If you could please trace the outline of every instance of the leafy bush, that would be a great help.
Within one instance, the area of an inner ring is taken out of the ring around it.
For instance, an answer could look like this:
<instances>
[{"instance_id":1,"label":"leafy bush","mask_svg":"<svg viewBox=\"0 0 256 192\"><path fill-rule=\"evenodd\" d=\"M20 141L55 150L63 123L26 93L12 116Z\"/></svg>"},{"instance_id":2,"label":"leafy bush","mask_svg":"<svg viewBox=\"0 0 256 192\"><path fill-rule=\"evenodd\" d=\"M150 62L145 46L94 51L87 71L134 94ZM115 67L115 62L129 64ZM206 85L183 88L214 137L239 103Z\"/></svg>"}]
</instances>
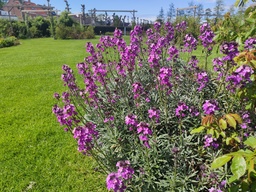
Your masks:
<instances>
[{"instance_id":1,"label":"leafy bush","mask_svg":"<svg viewBox=\"0 0 256 192\"><path fill-rule=\"evenodd\" d=\"M213 60L215 73L204 71L197 66L198 60L192 54L199 42L191 33L178 37L182 45L175 46L175 29L186 31L186 22L181 22L174 27L169 22L162 26L158 23L154 23L154 28L147 30L145 39L141 26L135 26L131 34L131 38L129 46L122 38L122 33L119 29L114 32L114 37L102 36L99 43L95 46L90 43L86 44L86 49L90 54L83 63L77 64L78 72L83 77L84 86L80 87L81 83L77 82L72 69L68 65L63 66L62 80L68 89L60 95L56 92L53 96L61 102L53 107L53 112L66 131L71 133L78 143L78 150L84 154L93 156L107 176L106 183L108 190L121 191L171 191L220 191L234 187L238 183L226 182L229 176L233 170L225 169L211 170L211 164L216 156L242 149L245 138L254 134L255 104L248 108L249 101L236 94L241 91L245 91L255 83L253 78L255 73L251 66L242 64L238 66L233 60L239 53L237 44L233 42L225 43L221 46L221 51L224 56ZM208 24L203 24L200 28L198 38L209 55L212 49L213 41L213 34ZM183 61L179 57L180 51L188 53L188 62ZM236 177L237 181L241 177Z\"/></svg>"},{"instance_id":2,"label":"leafy bush","mask_svg":"<svg viewBox=\"0 0 256 192\"><path fill-rule=\"evenodd\" d=\"M13 46L18 45L20 44L17 38L12 36L10 37L4 38L0 38L0 48Z\"/></svg>"},{"instance_id":3,"label":"leafy bush","mask_svg":"<svg viewBox=\"0 0 256 192\"><path fill-rule=\"evenodd\" d=\"M88 26L85 32L85 38L87 39L91 39L95 38L94 28L92 26Z\"/></svg>"}]
</instances>

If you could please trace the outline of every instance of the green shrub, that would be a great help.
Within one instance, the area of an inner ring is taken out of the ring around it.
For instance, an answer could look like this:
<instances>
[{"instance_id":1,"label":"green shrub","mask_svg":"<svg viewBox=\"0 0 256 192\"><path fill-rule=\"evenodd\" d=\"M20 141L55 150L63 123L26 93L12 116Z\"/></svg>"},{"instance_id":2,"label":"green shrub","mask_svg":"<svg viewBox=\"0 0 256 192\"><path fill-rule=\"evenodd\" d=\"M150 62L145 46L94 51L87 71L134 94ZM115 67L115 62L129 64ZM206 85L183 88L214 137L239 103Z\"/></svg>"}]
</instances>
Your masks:
<instances>
[{"instance_id":1,"label":"green shrub","mask_svg":"<svg viewBox=\"0 0 256 192\"><path fill-rule=\"evenodd\" d=\"M14 46L20 44L20 43L16 37L11 36L11 37L4 38L0 39L0 48Z\"/></svg>"},{"instance_id":2,"label":"green shrub","mask_svg":"<svg viewBox=\"0 0 256 192\"><path fill-rule=\"evenodd\" d=\"M91 39L95 38L94 28L92 26L88 26L85 32L85 38L87 39Z\"/></svg>"}]
</instances>

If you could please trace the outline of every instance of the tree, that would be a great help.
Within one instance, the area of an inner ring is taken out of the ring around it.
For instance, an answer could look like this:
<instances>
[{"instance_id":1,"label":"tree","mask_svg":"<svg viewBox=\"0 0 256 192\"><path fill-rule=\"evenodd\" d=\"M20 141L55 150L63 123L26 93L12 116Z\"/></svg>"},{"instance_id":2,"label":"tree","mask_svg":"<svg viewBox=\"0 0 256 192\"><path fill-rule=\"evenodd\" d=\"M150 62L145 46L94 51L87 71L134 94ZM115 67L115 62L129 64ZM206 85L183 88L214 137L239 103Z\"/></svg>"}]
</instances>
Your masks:
<instances>
[{"instance_id":1,"label":"tree","mask_svg":"<svg viewBox=\"0 0 256 192\"><path fill-rule=\"evenodd\" d=\"M212 10L209 8L208 7L205 11L205 12L206 19L210 19L209 18L212 14Z\"/></svg>"},{"instance_id":2,"label":"tree","mask_svg":"<svg viewBox=\"0 0 256 192\"><path fill-rule=\"evenodd\" d=\"M204 14L203 3L202 5L201 3L197 5L197 14L201 19L201 15Z\"/></svg>"},{"instance_id":3,"label":"tree","mask_svg":"<svg viewBox=\"0 0 256 192\"><path fill-rule=\"evenodd\" d=\"M63 25L64 26L71 27L75 24L77 24L68 14L70 13L67 11L63 11L60 16L59 19L59 24Z\"/></svg>"},{"instance_id":4,"label":"tree","mask_svg":"<svg viewBox=\"0 0 256 192\"><path fill-rule=\"evenodd\" d=\"M186 12L187 15L189 16L193 16L194 12L194 9L188 9ZM193 0L188 3L188 7L189 7L195 6L195 4Z\"/></svg>"},{"instance_id":5,"label":"tree","mask_svg":"<svg viewBox=\"0 0 256 192\"><path fill-rule=\"evenodd\" d=\"M235 13L235 9L234 5L231 5L228 10L228 12L231 13L229 14L233 16Z\"/></svg>"},{"instance_id":6,"label":"tree","mask_svg":"<svg viewBox=\"0 0 256 192\"><path fill-rule=\"evenodd\" d=\"M5 3L7 3L7 0L0 0L0 10L2 8Z\"/></svg>"},{"instance_id":7,"label":"tree","mask_svg":"<svg viewBox=\"0 0 256 192\"><path fill-rule=\"evenodd\" d=\"M165 21L164 16L164 11L162 7L161 8L159 14L157 17L157 21L161 23L164 23L164 19Z\"/></svg>"},{"instance_id":8,"label":"tree","mask_svg":"<svg viewBox=\"0 0 256 192\"><path fill-rule=\"evenodd\" d=\"M167 13L167 17L168 21L172 21L173 17L175 17L175 10L174 5L172 2L169 6L169 9Z\"/></svg>"},{"instance_id":9,"label":"tree","mask_svg":"<svg viewBox=\"0 0 256 192\"><path fill-rule=\"evenodd\" d=\"M215 13L217 18L220 18L223 14L225 10L224 7L224 1L222 0L216 0L216 4L214 8Z\"/></svg>"}]
</instances>

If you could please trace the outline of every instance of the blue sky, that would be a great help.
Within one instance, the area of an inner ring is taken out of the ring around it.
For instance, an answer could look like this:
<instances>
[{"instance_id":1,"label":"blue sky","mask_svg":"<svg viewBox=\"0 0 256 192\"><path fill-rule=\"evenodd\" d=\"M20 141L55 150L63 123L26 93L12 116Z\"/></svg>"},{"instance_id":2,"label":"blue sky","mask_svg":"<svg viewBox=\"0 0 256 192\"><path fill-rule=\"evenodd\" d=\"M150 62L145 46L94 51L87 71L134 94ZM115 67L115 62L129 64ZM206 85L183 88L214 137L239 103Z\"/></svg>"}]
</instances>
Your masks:
<instances>
[{"instance_id":1,"label":"blue sky","mask_svg":"<svg viewBox=\"0 0 256 192\"><path fill-rule=\"evenodd\" d=\"M85 4L86 13L87 11L92 9L105 10L137 10L136 17L139 17L141 19L147 19L154 20L159 13L162 6L166 15L170 4L174 2L175 8L181 8L188 7L188 2L191 2L191 0L134 0L68 0L72 13L77 13L81 12L81 4ZM192 0L196 4L200 3L203 4L204 9L208 8L212 8L215 6L216 0ZM64 0L50 0L50 4L55 7L55 9L62 11L65 9L65 4ZM236 0L224 0L225 8L229 8ZM47 0L30 0L37 4L47 4ZM127 16L131 17L131 13L125 13ZM113 15L110 12L109 15Z\"/></svg>"}]
</instances>

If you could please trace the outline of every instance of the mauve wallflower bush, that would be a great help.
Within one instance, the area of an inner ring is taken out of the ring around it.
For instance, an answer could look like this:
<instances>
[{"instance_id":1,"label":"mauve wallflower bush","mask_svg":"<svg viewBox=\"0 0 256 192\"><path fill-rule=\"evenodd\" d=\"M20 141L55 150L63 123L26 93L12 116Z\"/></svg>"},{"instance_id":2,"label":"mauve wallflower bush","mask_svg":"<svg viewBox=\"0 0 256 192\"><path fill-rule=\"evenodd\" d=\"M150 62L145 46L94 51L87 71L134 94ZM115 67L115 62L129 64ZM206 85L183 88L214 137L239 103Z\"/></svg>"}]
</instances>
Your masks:
<instances>
[{"instance_id":1,"label":"mauve wallflower bush","mask_svg":"<svg viewBox=\"0 0 256 192\"><path fill-rule=\"evenodd\" d=\"M227 66L236 66L233 59L238 54L237 46L234 42L224 43L221 49L224 56L213 61L216 73L210 73L199 68L197 58L191 54L200 42L191 35L185 35L183 47L176 46L174 36L175 29L181 31L186 30L186 23L183 22L174 27L170 22L162 26L157 23L143 35L142 26L135 26L131 33L129 45L124 41L120 30L116 30L113 37L102 36L98 44L94 45L87 43L85 48L90 55L77 65L78 72L82 76L84 86L79 86L71 68L64 64L62 79L68 90L61 95L54 94L55 98L61 103L53 107L53 112L64 129L70 132L77 141L79 150L85 155L91 155L98 163L101 169L106 175L106 186L108 190L119 191L221 191L233 185L219 185L225 182L231 171L225 170L213 170L209 167L215 156L239 148L243 138L253 134L254 130L251 111L245 109L246 103L239 100L236 96L237 91L251 84L250 77L254 73L253 69L245 65L231 71ZM200 39L203 46L211 51L213 34L209 25L204 24L200 29L201 33ZM182 50L189 51L188 63L180 59L179 55ZM247 120L242 123L236 121L241 115ZM236 123L236 129L231 128ZM241 78L235 82L236 77ZM225 125L225 129L220 130Z\"/></svg>"}]
</instances>

